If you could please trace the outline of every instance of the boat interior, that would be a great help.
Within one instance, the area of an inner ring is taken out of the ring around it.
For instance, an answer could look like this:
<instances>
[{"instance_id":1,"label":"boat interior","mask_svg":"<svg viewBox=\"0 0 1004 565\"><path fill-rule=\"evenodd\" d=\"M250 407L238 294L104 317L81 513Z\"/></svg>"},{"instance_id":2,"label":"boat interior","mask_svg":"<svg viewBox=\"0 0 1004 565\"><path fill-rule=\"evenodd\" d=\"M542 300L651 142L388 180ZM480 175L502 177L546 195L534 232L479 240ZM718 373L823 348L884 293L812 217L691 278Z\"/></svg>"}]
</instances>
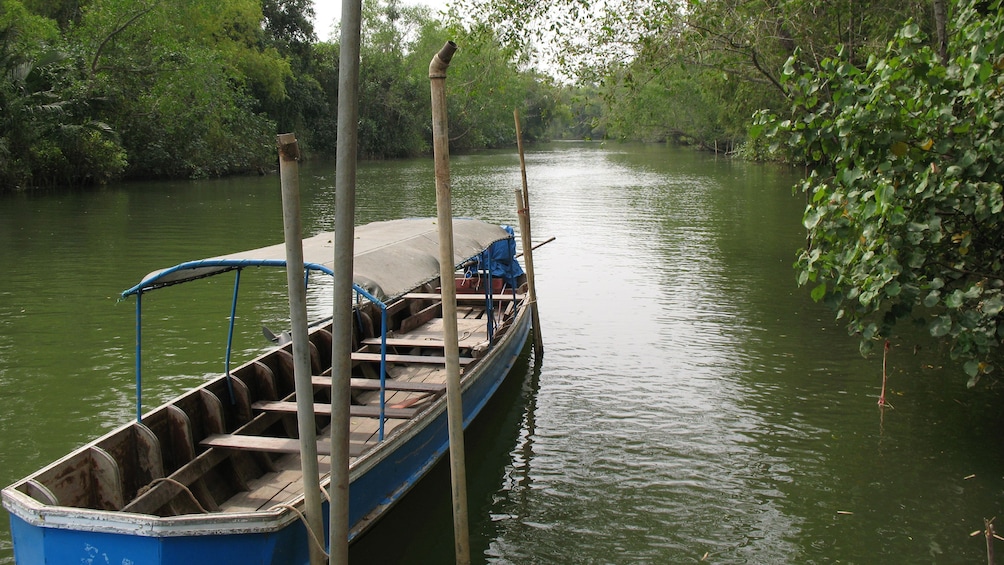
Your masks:
<instances>
[{"instance_id":1,"label":"boat interior","mask_svg":"<svg viewBox=\"0 0 1004 565\"><path fill-rule=\"evenodd\" d=\"M282 505L302 494L292 344L284 344L231 371L230 377L220 376L143 415L142 421L128 424L85 446L20 482L15 488L45 504L163 516L216 512L251 512ZM446 383L441 295L432 283L387 303L385 378L381 392L381 310L371 302L362 302L355 310L351 383L350 466L444 398ZM525 289L493 288L490 302L479 278L457 280L457 309L461 375L477 364L512 323ZM314 409L318 439L318 463L322 476L328 473L330 452L329 429L331 410L331 325L315 327L309 332Z\"/></svg>"}]
</instances>

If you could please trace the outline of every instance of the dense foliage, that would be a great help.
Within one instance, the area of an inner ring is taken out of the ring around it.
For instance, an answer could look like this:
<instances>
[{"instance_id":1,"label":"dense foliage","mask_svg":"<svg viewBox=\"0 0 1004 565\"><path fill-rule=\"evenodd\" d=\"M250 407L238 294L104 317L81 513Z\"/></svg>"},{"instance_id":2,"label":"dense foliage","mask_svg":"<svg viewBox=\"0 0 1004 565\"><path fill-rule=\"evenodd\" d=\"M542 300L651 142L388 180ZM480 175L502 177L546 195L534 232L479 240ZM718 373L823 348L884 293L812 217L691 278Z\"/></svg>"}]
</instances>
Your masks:
<instances>
[{"instance_id":1,"label":"dense foliage","mask_svg":"<svg viewBox=\"0 0 1004 565\"><path fill-rule=\"evenodd\" d=\"M275 134L292 130L307 153L334 152L336 124L338 44L318 42L313 27L313 4L308 0L82 0L78 1L0 0L0 191L35 186L104 182L119 177L199 177L265 170L275 167ZM410 156L427 151L431 144L428 62L448 38L457 41L462 49L451 69L451 129L457 150L514 144L513 108L522 109L527 137L543 137L555 112L558 88L528 69L520 52L504 47L491 29L459 18L436 21L428 8L402 6L397 0L365 1L360 92L360 155L371 159Z\"/></svg>"},{"instance_id":2,"label":"dense foliage","mask_svg":"<svg viewBox=\"0 0 1004 565\"><path fill-rule=\"evenodd\" d=\"M863 64L871 53L881 49L908 17L915 17L925 30L933 29L932 0L891 0L864 2L849 0L603 0L534 0L523 2L492 0L457 0L465 12L478 21L493 22L502 38L533 50L540 59L553 61L563 74L597 89L604 108L596 123L608 137L648 140L679 140L726 152L743 145L753 114L762 109L778 110L786 106L789 94L780 79L784 62L794 54L808 68L818 68L820 61L842 49L854 64Z\"/></svg>"},{"instance_id":3,"label":"dense foliage","mask_svg":"<svg viewBox=\"0 0 1004 565\"><path fill-rule=\"evenodd\" d=\"M847 50L820 62L818 69L805 67L793 56L784 68L783 83L793 96L790 117L762 116L769 138L787 145L798 159L812 164L812 172L800 187L810 199L803 219L810 237L798 260L800 283L813 285L812 296L830 303L861 338L866 351L877 338L891 336L897 322L909 318L926 326L932 336L950 342L952 356L961 360L972 385L991 369L1004 333L1004 205L1001 181L1004 176L1004 13L1000 0L988 3L963 0L956 6L945 59L930 47L917 23L908 23L883 51L873 54L861 69Z\"/></svg>"}]
</instances>

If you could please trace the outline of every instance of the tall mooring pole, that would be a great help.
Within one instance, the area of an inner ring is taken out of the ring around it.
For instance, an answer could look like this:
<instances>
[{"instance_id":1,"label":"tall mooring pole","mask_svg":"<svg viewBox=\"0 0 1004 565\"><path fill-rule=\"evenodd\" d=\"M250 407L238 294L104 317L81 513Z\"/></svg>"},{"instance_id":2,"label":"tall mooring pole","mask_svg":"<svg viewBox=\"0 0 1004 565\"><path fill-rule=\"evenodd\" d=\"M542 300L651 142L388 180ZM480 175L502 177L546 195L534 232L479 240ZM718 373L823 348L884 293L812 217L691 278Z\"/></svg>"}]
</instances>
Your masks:
<instances>
[{"instance_id":1,"label":"tall mooring pole","mask_svg":"<svg viewBox=\"0 0 1004 565\"><path fill-rule=\"evenodd\" d=\"M452 489L456 564L466 565L470 562L463 424L462 394L460 384L459 350L456 297L449 157L448 117L445 90L446 71L457 47L451 40L432 59L429 70L431 87L433 139L437 203L437 216L440 253L440 275L447 381L447 400L449 448Z\"/></svg>"}]
</instances>

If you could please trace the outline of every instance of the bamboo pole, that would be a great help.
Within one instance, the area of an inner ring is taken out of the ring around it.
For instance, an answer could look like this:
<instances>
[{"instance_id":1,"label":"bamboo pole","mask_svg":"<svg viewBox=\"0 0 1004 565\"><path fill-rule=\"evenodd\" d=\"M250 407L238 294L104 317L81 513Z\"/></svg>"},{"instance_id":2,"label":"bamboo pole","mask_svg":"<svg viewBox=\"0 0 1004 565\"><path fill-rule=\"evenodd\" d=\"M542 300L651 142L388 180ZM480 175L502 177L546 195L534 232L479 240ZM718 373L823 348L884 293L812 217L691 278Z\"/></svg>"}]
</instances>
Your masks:
<instances>
[{"instance_id":1,"label":"bamboo pole","mask_svg":"<svg viewBox=\"0 0 1004 565\"><path fill-rule=\"evenodd\" d=\"M552 242L556 240L556 236L551 236L546 240L537 244L533 245L530 249L535 250L539 248L548 243ZM518 252L515 257L518 259L524 256L524 252Z\"/></svg>"},{"instance_id":2,"label":"bamboo pole","mask_svg":"<svg viewBox=\"0 0 1004 565\"><path fill-rule=\"evenodd\" d=\"M459 365L459 347L456 306L456 289L454 281L454 257L449 159L448 119L445 92L446 72L457 45L450 40L432 59L429 70L432 104L432 116L440 259L444 337L447 377L447 406L456 562L462 565L468 565L470 561L463 426L463 412Z\"/></svg>"},{"instance_id":3,"label":"bamboo pole","mask_svg":"<svg viewBox=\"0 0 1004 565\"><path fill-rule=\"evenodd\" d=\"M527 178L520 120L518 110L514 110L514 118L516 126L517 145L519 154L522 184L522 190L517 192L517 209L519 217L524 259L526 269L532 325L534 334L534 350L538 356L543 354L543 345L538 307L536 298L531 233L530 209Z\"/></svg>"},{"instance_id":4,"label":"bamboo pole","mask_svg":"<svg viewBox=\"0 0 1004 565\"><path fill-rule=\"evenodd\" d=\"M307 317L298 168L297 161L299 157L298 145L294 134L288 133L276 136L279 149L286 264L294 367L294 378L306 522L311 565L320 565L326 561L324 549L310 540L323 538L322 506L320 492L316 437Z\"/></svg>"},{"instance_id":5,"label":"bamboo pole","mask_svg":"<svg viewBox=\"0 0 1004 565\"><path fill-rule=\"evenodd\" d=\"M355 196L358 135L358 94L360 54L361 0L342 0L338 95L335 191L334 262L332 319L332 355L331 392L332 414L330 426L331 446L331 468L329 489L329 560L332 565L348 565L349 499L349 448L351 352L354 251Z\"/></svg>"}]
</instances>

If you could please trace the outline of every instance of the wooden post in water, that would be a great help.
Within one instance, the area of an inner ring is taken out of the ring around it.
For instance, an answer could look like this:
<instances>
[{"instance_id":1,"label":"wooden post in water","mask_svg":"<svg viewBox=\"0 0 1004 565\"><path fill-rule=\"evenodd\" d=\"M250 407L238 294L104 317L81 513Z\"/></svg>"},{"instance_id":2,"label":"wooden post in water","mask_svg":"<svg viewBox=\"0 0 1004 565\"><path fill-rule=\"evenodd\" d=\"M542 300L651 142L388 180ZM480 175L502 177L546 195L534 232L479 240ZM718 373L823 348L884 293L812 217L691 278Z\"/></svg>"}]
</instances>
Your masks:
<instances>
[{"instance_id":1,"label":"wooden post in water","mask_svg":"<svg viewBox=\"0 0 1004 565\"><path fill-rule=\"evenodd\" d=\"M459 350L456 296L449 158L448 120L445 92L446 70L457 48L456 44L450 41L432 59L429 70L432 102L432 116L439 242L443 324L447 379L447 402L450 464L451 472L456 563L466 565L470 563L464 443L462 394L460 383Z\"/></svg>"},{"instance_id":2,"label":"wooden post in water","mask_svg":"<svg viewBox=\"0 0 1004 565\"><path fill-rule=\"evenodd\" d=\"M984 518L985 527L984 529L984 533L986 541L987 561L988 565L995 565L994 540L997 537L995 531L993 523L995 519L988 519Z\"/></svg>"},{"instance_id":3,"label":"wooden post in water","mask_svg":"<svg viewBox=\"0 0 1004 565\"><path fill-rule=\"evenodd\" d=\"M307 522L311 565L322 565L326 560L323 546L318 544L316 540L323 540L323 522L321 505L313 397L307 315L298 170L299 151L295 135L288 133L277 136L280 160L280 174L288 287L298 426L305 511Z\"/></svg>"},{"instance_id":4,"label":"wooden post in water","mask_svg":"<svg viewBox=\"0 0 1004 565\"><path fill-rule=\"evenodd\" d=\"M355 200L358 134L358 93L360 58L361 0L342 0L337 118L335 189L334 262L332 320L331 420L330 425L331 455L329 526L329 560L332 565L348 565L349 501L349 434L351 394L350 390L352 337L352 307L353 291Z\"/></svg>"},{"instance_id":5,"label":"wooden post in water","mask_svg":"<svg viewBox=\"0 0 1004 565\"><path fill-rule=\"evenodd\" d=\"M520 222L521 239L523 248L524 261L526 269L532 325L534 334L534 350L538 357L543 354L543 345L535 287L534 271L532 250L530 211L528 188L520 120L518 110L514 110L514 118L516 126L517 145L519 154L522 184L522 189L517 191L517 210Z\"/></svg>"}]
</instances>

